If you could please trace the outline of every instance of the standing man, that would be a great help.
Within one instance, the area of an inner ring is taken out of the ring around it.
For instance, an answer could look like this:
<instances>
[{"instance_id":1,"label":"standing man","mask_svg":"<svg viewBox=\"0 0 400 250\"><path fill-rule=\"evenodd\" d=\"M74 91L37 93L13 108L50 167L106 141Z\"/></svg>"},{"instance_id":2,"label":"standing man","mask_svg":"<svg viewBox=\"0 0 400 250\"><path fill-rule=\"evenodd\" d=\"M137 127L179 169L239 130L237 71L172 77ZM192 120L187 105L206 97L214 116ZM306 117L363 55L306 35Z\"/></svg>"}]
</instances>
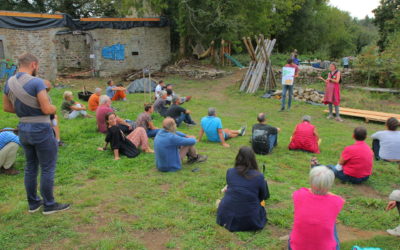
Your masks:
<instances>
[{"instance_id":1,"label":"standing man","mask_svg":"<svg viewBox=\"0 0 400 250\"><path fill-rule=\"evenodd\" d=\"M349 67L349 63L350 59L347 55L346 57L343 57L342 59L344 71L348 71Z\"/></svg>"},{"instance_id":2,"label":"standing man","mask_svg":"<svg viewBox=\"0 0 400 250\"><path fill-rule=\"evenodd\" d=\"M3 108L5 112L16 113L20 120L18 127L20 140L25 152L26 159L25 176L24 180L29 206L29 212L33 213L38 211L42 205L44 205L43 214L49 214L69 209L70 204L61 204L56 202L53 195L54 179L57 157L58 145L51 127L50 116L56 113L56 107L50 103L45 84L43 79L35 77L37 74L39 66L39 61L34 55L28 53L21 55L18 59L18 65L19 69L18 73L10 78L5 85L3 99ZM39 169L39 164L41 168L40 189L43 200L37 195L37 177Z\"/></svg>"},{"instance_id":3,"label":"standing man","mask_svg":"<svg viewBox=\"0 0 400 250\"><path fill-rule=\"evenodd\" d=\"M294 81L292 85L283 84L282 94L281 107L280 111L284 111L285 109L286 95L288 91L289 93L288 103L287 110L289 111L291 107L293 93L294 83ZM294 63L292 58L290 58L287 60L287 64L283 67L290 67L295 69L295 73L294 78L298 77L299 69L297 65L295 64Z\"/></svg>"}]
</instances>

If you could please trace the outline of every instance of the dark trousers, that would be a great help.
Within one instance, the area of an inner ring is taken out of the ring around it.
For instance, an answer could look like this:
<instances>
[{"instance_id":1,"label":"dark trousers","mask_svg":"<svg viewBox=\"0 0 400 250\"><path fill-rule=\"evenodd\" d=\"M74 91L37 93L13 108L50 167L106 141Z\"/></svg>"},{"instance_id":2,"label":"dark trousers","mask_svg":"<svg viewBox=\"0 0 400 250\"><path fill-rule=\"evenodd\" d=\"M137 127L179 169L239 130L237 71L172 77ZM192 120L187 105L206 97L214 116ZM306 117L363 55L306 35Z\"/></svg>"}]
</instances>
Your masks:
<instances>
[{"instance_id":1,"label":"dark trousers","mask_svg":"<svg viewBox=\"0 0 400 250\"><path fill-rule=\"evenodd\" d=\"M154 138L160 130L160 129L150 129L145 132L147 132L147 136L150 138Z\"/></svg>"},{"instance_id":2,"label":"dark trousers","mask_svg":"<svg viewBox=\"0 0 400 250\"><path fill-rule=\"evenodd\" d=\"M179 125L183 122L187 123L188 124L193 124L194 122L191 117L190 114L181 113L180 117L179 117L175 119L177 125L179 128Z\"/></svg>"},{"instance_id":3,"label":"dark trousers","mask_svg":"<svg viewBox=\"0 0 400 250\"><path fill-rule=\"evenodd\" d=\"M19 135L21 143L25 152L26 162L24 183L27 195L28 202L30 206L34 206L41 202L41 198L37 194L37 179L39 168L41 168L40 191L45 206L52 206L55 202L53 194L54 180L58 149L58 144L56 140L52 129L49 124L48 128L37 131L31 132L24 130L19 130Z\"/></svg>"},{"instance_id":4,"label":"dark trousers","mask_svg":"<svg viewBox=\"0 0 400 250\"><path fill-rule=\"evenodd\" d=\"M327 167L331 169L334 173L336 178L337 178L344 182L349 182L355 184L359 184L369 179L369 176L364 177L362 178L358 178L354 177L344 174L343 170L340 171L336 170L335 166L333 165L327 165Z\"/></svg>"},{"instance_id":5,"label":"dark trousers","mask_svg":"<svg viewBox=\"0 0 400 250\"><path fill-rule=\"evenodd\" d=\"M380 146L380 141L377 139L373 139L372 145L372 149L374 153L374 156L376 160L380 160L379 154Z\"/></svg>"}]
</instances>

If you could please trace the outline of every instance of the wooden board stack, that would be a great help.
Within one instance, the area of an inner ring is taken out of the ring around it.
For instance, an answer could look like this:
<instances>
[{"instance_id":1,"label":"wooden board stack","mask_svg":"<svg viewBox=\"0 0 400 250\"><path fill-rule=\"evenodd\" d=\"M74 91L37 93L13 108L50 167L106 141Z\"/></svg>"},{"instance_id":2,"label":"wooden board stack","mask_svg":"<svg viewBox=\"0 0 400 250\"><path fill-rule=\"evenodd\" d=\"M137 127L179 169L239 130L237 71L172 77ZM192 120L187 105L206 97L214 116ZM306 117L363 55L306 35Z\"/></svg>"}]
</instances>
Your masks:
<instances>
[{"instance_id":1,"label":"wooden board stack","mask_svg":"<svg viewBox=\"0 0 400 250\"><path fill-rule=\"evenodd\" d=\"M248 70L246 74L240 87L240 91L246 91L246 93L255 93L259 88L262 82L264 82L264 90L270 89L274 89L276 86L276 80L272 68L272 64L270 58L273 48L276 42L276 38L272 40L266 39L265 40L263 34L255 37L257 45L256 49L254 49L251 38L249 37L242 37L243 41L250 56L251 60Z\"/></svg>"}]
</instances>

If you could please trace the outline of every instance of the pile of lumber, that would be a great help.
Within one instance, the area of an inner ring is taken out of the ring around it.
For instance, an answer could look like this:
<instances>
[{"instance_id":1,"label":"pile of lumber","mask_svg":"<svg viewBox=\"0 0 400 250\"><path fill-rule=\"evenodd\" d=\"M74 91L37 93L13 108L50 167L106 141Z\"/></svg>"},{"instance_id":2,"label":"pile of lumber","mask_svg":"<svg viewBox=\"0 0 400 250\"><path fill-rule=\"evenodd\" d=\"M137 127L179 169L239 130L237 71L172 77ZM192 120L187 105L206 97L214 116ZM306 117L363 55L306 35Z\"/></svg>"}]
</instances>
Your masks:
<instances>
[{"instance_id":1,"label":"pile of lumber","mask_svg":"<svg viewBox=\"0 0 400 250\"><path fill-rule=\"evenodd\" d=\"M294 99L298 101L311 102L318 103L322 103L324 96L324 95L320 93L316 90L311 88L306 88L304 89L300 87L296 88L295 88L293 92ZM278 90L273 93L273 96L278 96L279 100L280 99L282 94L282 90Z\"/></svg>"},{"instance_id":2,"label":"pile of lumber","mask_svg":"<svg viewBox=\"0 0 400 250\"><path fill-rule=\"evenodd\" d=\"M255 37L257 45L255 50L250 37L245 38L245 37L242 38L251 59L251 61L247 72L240 87L240 91L246 91L246 93L254 93L258 90L262 83L264 83L264 90L271 89L275 88L276 82L274 74L272 68L272 64L270 58L273 48L276 42L276 38L272 40L266 39L265 40L263 34Z\"/></svg>"},{"instance_id":3,"label":"pile of lumber","mask_svg":"<svg viewBox=\"0 0 400 250\"><path fill-rule=\"evenodd\" d=\"M350 116L355 117L364 118L366 122L373 121L382 122L386 122L388 118L394 117L400 120L400 116L399 114L387 113L375 111L364 110L348 108L340 107L340 115ZM328 110L324 110L324 112L329 112Z\"/></svg>"}]
</instances>

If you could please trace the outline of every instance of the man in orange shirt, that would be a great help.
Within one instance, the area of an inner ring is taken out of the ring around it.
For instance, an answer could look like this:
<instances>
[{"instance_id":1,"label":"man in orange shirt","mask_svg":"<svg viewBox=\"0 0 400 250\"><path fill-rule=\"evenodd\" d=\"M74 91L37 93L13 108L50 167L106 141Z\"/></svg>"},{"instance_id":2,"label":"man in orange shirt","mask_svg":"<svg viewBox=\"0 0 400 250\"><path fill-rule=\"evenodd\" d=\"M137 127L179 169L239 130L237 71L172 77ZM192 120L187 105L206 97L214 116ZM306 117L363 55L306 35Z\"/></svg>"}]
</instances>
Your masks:
<instances>
[{"instance_id":1,"label":"man in orange shirt","mask_svg":"<svg viewBox=\"0 0 400 250\"><path fill-rule=\"evenodd\" d=\"M102 90L100 88L96 88L95 91L95 93L91 95L88 101L88 109L91 111L96 111L99 105L99 99Z\"/></svg>"}]
</instances>

